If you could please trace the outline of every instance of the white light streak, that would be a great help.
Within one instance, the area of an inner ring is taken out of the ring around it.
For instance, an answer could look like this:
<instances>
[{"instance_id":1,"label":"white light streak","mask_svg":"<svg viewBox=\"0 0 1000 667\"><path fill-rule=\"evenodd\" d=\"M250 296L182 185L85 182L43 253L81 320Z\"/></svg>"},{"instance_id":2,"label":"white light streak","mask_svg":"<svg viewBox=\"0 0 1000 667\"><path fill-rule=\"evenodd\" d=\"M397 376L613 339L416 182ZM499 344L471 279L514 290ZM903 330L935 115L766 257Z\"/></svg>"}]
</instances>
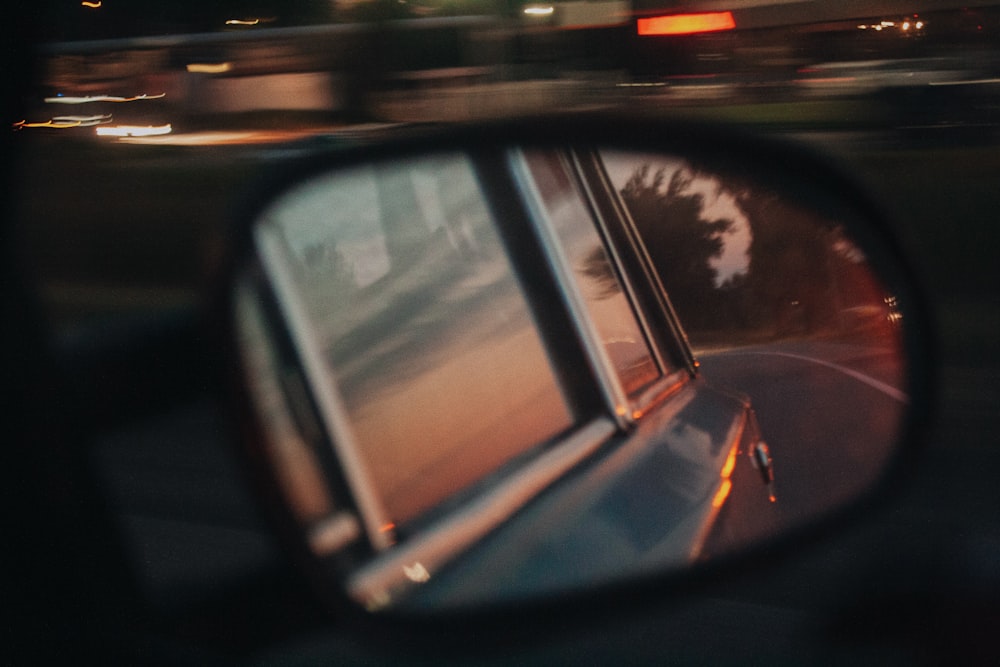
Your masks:
<instances>
[{"instance_id":1,"label":"white light streak","mask_svg":"<svg viewBox=\"0 0 1000 667\"><path fill-rule=\"evenodd\" d=\"M554 7L550 5L545 6L528 6L523 11L524 14L530 16L551 16L554 12Z\"/></svg>"},{"instance_id":2,"label":"white light streak","mask_svg":"<svg viewBox=\"0 0 1000 667\"><path fill-rule=\"evenodd\" d=\"M154 95L150 95L144 94L131 97L111 96L107 95L91 96L57 96L44 98L45 103L62 104L83 104L93 102L104 102L123 103L144 100L150 100L161 99L167 96L165 93Z\"/></svg>"},{"instance_id":3,"label":"white light streak","mask_svg":"<svg viewBox=\"0 0 1000 667\"><path fill-rule=\"evenodd\" d=\"M172 132L172 126L168 124L161 126L129 126L125 125L105 127L98 127L96 131L99 136L124 137L135 137L156 136L168 134Z\"/></svg>"}]
</instances>

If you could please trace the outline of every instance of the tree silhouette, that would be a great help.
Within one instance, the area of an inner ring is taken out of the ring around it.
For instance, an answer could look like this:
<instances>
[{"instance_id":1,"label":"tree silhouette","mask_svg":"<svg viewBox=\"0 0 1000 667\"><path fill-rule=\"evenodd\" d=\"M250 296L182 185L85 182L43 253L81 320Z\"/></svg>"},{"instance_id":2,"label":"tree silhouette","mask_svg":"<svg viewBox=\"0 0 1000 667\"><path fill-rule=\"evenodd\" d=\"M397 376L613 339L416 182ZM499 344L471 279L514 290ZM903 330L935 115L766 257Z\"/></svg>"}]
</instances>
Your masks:
<instances>
[{"instance_id":1,"label":"tree silhouette","mask_svg":"<svg viewBox=\"0 0 1000 667\"><path fill-rule=\"evenodd\" d=\"M682 322L693 340L759 341L812 335L893 335L888 321L890 297L840 222L810 204L802 204L792 191L767 187L745 172L723 172L706 165L688 163L668 178L664 169L654 170L647 163L635 169L620 192L634 220L640 236ZM733 231L734 221L725 219L705 219L703 196L693 190L694 182L707 178L729 195L746 218L751 237L746 271L730 275L721 285L712 262L722 255L725 234Z\"/></svg>"},{"instance_id":2,"label":"tree silhouette","mask_svg":"<svg viewBox=\"0 0 1000 667\"><path fill-rule=\"evenodd\" d=\"M813 207L798 203L791 197L754 183L745 174L735 175L716 175L722 189L732 194L738 206L746 217L752 235L747 273L722 286L730 315L758 336L774 338L804 335L848 333L856 316L849 314L860 307L884 307L884 290L860 251L852 242L840 223Z\"/></svg>"},{"instance_id":3,"label":"tree silhouette","mask_svg":"<svg viewBox=\"0 0 1000 667\"><path fill-rule=\"evenodd\" d=\"M696 173L684 167L675 171L667 182L664 168L653 171L649 164L643 164L631 175L620 192L656 269L684 326L690 330L709 329L718 327L722 295L716 283L718 275L711 261L720 257L723 249L723 235L733 230L734 221L721 218L707 221L703 216L704 203L702 194L691 191Z\"/></svg>"},{"instance_id":4,"label":"tree silhouette","mask_svg":"<svg viewBox=\"0 0 1000 667\"><path fill-rule=\"evenodd\" d=\"M753 236L749 254L750 258L745 296L752 305L746 312L751 325L774 329L775 333L804 333L829 324L835 315L831 291L831 240L828 223L811 211L792 205L785 199L771 192L743 189L737 197L738 204L747 217Z\"/></svg>"},{"instance_id":5,"label":"tree silhouette","mask_svg":"<svg viewBox=\"0 0 1000 667\"><path fill-rule=\"evenodd\" d=\"M592 281L592 285L597 288L596 299L608 298L621 291L621 285L613 269L603 246L597 245L585 257L581 267L581 273Z\"/></svg>"}]
</instances>

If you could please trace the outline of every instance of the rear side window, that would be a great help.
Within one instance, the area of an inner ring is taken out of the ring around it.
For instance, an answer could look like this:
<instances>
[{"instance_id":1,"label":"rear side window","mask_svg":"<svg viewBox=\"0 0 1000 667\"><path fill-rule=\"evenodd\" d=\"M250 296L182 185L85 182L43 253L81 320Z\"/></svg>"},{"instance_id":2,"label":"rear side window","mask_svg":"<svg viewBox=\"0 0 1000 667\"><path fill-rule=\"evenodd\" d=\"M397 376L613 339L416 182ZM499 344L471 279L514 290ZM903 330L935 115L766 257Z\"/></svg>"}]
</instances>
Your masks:
<instances>
[{"instance_id":1,"label":"rear side window","mask_svg":"<svg viewBox=\"0 0 1000 667\"><path fill-rule=\"evenodd\" d=\"M563 156L553 151L525 151L523 155L533 181L581 291L589 315L626 394L633 396L660 378L662 374L628 296L625 292L582 194L571 177Z\"/></svg>"},{"instance_id":2,"label":"rear side window","mask_svg":"<svg viewBox=\"0 0 1000 667\"><path fill-rule=\"evenodd\" d=\"M376 492L389 522L406 522L572 425L571 411L562 392L469 161L462 155L442 155L342 171L313 181L290 194L274 210L257 237L270 271L283 271L289 279L276 287L280 301L296 304L296 343L317 349L322 366L309 374L311 383L324 383L338 398L342 414L325 414L325 419L346 421L367 481Z\"/></svg>"}]
</instances>

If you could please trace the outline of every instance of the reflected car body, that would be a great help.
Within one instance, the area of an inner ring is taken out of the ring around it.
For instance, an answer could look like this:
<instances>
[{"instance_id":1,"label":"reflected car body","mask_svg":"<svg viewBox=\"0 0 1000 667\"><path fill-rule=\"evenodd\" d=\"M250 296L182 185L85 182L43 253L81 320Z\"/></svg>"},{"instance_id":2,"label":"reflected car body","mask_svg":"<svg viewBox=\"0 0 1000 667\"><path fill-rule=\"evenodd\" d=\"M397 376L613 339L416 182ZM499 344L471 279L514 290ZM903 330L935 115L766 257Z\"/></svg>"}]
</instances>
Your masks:
<instances>
[{"instance_id":1,"label":"reflected car body","mask_svg":"<svg viewBox=\"0 0 1000 667\"><path fill-rule=\"evenodd\" d=\"M774 474L747 397L710 386L702 379L680 323L596 151L512 150L443 154L315 173L281 194L262 213L253 235L264 281L245 277L235 304L243 363L271 474L304 538L304 551L323 568L334 562L351 597L371 609L396 604L437 607L509 602L681 566L767 531ZM717 520L732 494L741 506L724 510L728 528Z\"/></svg>"}]
</instances>

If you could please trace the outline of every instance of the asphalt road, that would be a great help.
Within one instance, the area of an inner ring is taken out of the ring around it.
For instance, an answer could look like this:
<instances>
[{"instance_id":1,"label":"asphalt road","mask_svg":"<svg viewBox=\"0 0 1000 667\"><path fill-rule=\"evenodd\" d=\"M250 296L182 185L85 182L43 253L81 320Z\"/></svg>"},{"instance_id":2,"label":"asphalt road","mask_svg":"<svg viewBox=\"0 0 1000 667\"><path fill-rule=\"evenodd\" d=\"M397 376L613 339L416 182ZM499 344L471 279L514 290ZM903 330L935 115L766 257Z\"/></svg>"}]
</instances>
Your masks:
<instances>
[{"instance_id":1,"label":"asphalt road","mask_svg":"<svg viewBox=\"0 0 1000 667\"><path fill-rule=\"evenodd\" d=\"M902 360L895 349L885 346L805 340L718 350L700 355L702 376L713 385L739 391L749 396L775 463L775 509L780 525L793 525L833 510L870 486L879 475L898 444L907 403Z\"/></svg>"}]
</instances>

